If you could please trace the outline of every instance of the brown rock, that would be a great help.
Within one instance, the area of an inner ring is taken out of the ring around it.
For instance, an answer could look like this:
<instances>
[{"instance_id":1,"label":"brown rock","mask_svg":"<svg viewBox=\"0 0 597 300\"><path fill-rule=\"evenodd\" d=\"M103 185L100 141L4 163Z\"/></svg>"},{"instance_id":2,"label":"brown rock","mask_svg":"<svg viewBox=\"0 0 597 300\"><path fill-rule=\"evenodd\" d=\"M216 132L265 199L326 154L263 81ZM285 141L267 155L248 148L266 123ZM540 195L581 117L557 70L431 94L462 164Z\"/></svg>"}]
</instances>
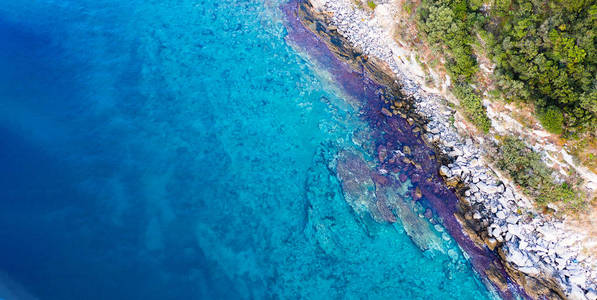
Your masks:
<instances>
[{"instance_id":1,"label":"brown rock","mask_svg":"<svg viewBox=\"0 0 597 300\"><path fill-rule=\"evenodd\" d=\"M381 110L382 114L383 114L389 117L392 117L392 112L391 112L387 109L386 108L382 108Z\"/></svg>"},{"instance_id":2,"label":"brown rock","mask_svg":"<svg viewBox=\"0 0 597 300\"><path fill-rule=\"evenodd\" d=\"M485 242L488 248L493 251L496 247L498 244L497 240L494 238L487 238Z\"/></svg>"},{"instance_id":3,"label":"brown rock","mask_svg":"<svg viewBox=\"0 0 597 300\"><path fill-rule=\"evenodd\" d=\"M387 157L387 149L382 145L381 144L378 148L378 158L380 162L384 162Z\"/></svg>"},{"instance_id":4,"label":"brown rock","mask_svg":"<svg viewBox=\"0 0 597 300\"><path fill-rule=\"evenodd\" d=\"M511 279L524 288L524 290L531 299L567 299L564 292L561 289L555 279L547 274L540 273L532 276L521 272L515 269L511 264L506 261L506 256L502 249L499 247L498 252L504 264L506 271Z\"/></svg>"},{"instance_id":5,"label":"brown rock","mask_svg":"<svg viewBox=\"0 0 597 300\"><path fill-rule=\"evenodd\" d=\"M488 270L486 270L485 275L486 275L488 280L492 282L495 286L503 292L504 292L508 290L508 284L506 278L499 272L497 267L492 267L494 268L488 268Z\"/></svg>"},{"instance_id":6,"label":"brown rock","mask_svg":"<svg viewBox=\"0 0 597 300\"><path fill-rule=\"evenodd\" d=\"M450 186L448 187L453 187L453 188L457 187L459 183L458 179L454 178L449 178L451 179L446 180L446 185Z\"/></svg>"},{"instance_id":7,"label":"brown rock","mask_svg":"<svg viewBox=\"0 0 597 300\"><path fill-rule=\"evenodd\" d=\"M414 199L417 200L421 198L422 197L422 193L419 187L417 186L414 193Z\"/></svg>"},{"instance_id":8,"label":"brown rock","mask_svg":"<svg viewBox=\"0 0 597 300\"><path fill-rule=\"evenodd\" d=\"M455 216L458 221L462 226L463 231L479 248L483 248L485 244L484 240L482 238L479 233L472 228L471 223L467 222L460 214L455 214Z\"/></svg>"},{"instance_id":9,"label":"brown rock","mask_svg":"<svg viewBox=\"0 0 597 300\"><path fill-rule=\"evenodd\" d=\"M389 181L388 178L382 175L375 173L373 173L372 176L371 176L374 182L381 185L387 185Z\"/></svg>"}]
</instances>

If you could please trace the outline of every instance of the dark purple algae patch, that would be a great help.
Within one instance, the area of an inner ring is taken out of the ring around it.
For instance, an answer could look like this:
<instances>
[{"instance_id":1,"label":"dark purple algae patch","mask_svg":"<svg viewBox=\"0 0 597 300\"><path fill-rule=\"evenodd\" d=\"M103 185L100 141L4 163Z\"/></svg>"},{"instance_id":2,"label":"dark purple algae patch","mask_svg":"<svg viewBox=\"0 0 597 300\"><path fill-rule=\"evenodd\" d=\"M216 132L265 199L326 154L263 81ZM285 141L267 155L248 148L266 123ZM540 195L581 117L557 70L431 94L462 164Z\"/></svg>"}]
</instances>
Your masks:
<instances>
[{"instance_id":1,"label":"dark purple algae patch","mask_svg":"<svg viewBox=\"0 0 597 300\"><path fill-rule=\"evenodd\" d=\"M349 153L343 153L338 163L338 175L345 178L343 185L344 190L355 197L360 193L369 192L354 181L349 179L349 175L360 179L375 187L376 202L368 204L369 212L378 222L396 222L396 216L390 211L393 207L384 194L385 190L409 179L413 185L412 190L414 200L416 188L423 197L418 200L426 209L425 216L434 215L468 256L473 267L486 282L491 282L503 299L513 299L519 296L528 298L522 289L509 278L498 255L486 247L480 248L465 234L462 226L455 215L460 213L459 201L453 189L447 186L439 174L439 165L435 151L422 140L420 129L413 120L408 120L398 114L387 113L388 102L396 101L405 103L409 101L401 94L395 83L387 80L381 85L371 75L378 77L380 70L364 56L348 46L345 40L335 32L329 30L309 11L310 5L304 1L292 0L282 7L287 19L288 40L305 51L321 65L331 73L337 83L349 94L361 102L361 117L369 126L371 130L370 140L374 143L375 147L370 154L375 157L376 172L368 172L363 162ZM322 37L330 38L327 44ZM329 44L335 49L330 51Z\"/></svg>"}]
</instances>

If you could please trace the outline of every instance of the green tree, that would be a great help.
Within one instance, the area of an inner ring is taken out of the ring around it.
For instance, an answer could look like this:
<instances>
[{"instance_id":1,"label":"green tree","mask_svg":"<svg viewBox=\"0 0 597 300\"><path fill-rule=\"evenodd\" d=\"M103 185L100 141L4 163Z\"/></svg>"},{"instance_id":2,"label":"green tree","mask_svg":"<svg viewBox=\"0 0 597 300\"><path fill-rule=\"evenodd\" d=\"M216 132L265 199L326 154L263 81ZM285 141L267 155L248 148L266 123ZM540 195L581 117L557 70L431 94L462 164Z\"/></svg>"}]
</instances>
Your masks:
<instances>
[{"instance_id":1,"label":"green tree","mask_svg":"<svg viewBox=\"0 0 597 300\"><path fill-rule=\"evenodd\" d=\"M543 127L548 131L555 134L561 134L563 131L563 123L564 117L560 109L554 106L551 106L544 111L539 114L539 119Z\"/></svg>"}]
</instances>

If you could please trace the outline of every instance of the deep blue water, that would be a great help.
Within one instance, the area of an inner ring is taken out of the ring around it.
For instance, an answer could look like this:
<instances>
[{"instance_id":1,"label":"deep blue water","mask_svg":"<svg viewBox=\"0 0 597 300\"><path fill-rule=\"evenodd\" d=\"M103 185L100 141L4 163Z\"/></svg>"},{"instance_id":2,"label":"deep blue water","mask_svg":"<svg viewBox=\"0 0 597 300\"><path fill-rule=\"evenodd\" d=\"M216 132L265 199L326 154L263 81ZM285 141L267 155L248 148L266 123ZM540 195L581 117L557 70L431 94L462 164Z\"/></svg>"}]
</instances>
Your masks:
<instances>
[{"instance_id":1,"label":"deep blue water","mask_svg":"<svg viewBox=\"0 0 597 300\"><path fill-rule=\"evenodd\" d=\"M436 241L435 250L424 252L412 242L401 222L392 224L375 221L350 205L333 167L338 154L350 151L370 160L365 152L367 125L359 117L357 105L327 75L325 69L286 43L283 16L276 1L67 0L5 1L0 6L0 252L0 299L167 299L320 298L483 299L489 295L452 240L426 223L429 241Z\"/></svg>"}]
</instances>

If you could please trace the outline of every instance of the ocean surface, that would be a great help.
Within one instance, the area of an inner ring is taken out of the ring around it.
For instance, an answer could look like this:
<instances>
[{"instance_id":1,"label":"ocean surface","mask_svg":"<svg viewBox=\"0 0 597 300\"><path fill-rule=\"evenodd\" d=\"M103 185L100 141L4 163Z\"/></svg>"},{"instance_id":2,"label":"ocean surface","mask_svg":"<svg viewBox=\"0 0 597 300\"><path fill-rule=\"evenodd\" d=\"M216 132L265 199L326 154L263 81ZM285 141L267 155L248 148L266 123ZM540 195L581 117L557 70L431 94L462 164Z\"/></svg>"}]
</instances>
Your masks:
<instances>
[{"instance_id":1,"label":"ocean surface","mask_svg":"<svg viewBox=\"0 0 597 300\"><path fill-rule=\"evenodd\" d=\"M281 1L263 0L210 1L184 0L68 0L2 1L0 10L0 299L372 299L485 299L491 296L452 238L411 198L413 187L408 180L384 189L388 201L401 209L389 216L372 213L367 204L381 195L367 175L375 169L374 147L358 96L348 93L310 52L289 41Z\"/></svg>"}]
</instances>

